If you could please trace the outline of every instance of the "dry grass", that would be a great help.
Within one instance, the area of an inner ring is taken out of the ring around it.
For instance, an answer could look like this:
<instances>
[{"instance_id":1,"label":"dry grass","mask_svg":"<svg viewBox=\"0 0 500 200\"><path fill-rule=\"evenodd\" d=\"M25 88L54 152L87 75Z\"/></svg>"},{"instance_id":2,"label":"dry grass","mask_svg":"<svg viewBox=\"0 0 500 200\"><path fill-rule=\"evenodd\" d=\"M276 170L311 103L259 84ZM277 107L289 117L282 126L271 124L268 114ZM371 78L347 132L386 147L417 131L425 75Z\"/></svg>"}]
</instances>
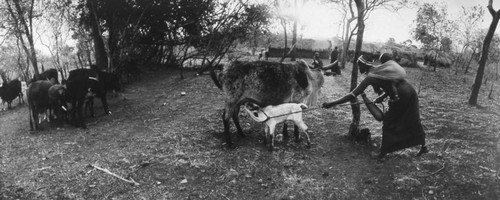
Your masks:
<instances>
[{"instance_id":1,"label":"dry grass","mask_svg":"<svg viewBox=\"0 0 500 200\"><path fill-rule=\"evenodd\" d=\"M317 109L304 113L305 121L311 129L312 149L305 148L305 143L283 142L275 145L280 149L269 153L262 143L263 125L254 122L242 113L241 122L247 137L239 140L234 133L237 149L230 150L222 146L221 93L207 76L196 77L194 73L187 73L187 79L179 80L177 71L158 71L146 73L142 80L127 87L122 96L110 100L112 115L104 117L100 108L96 107L97 117L89 120L88 129L84 130L66 126L48 125L44 131L29 132L27 106L17 106L12 110L0 112L0 199L500 199L499 106L498 101L481 98L480 103L484 108L469 107L466 103L472 78L468 76L454 76L451 71L440 70L436 73L407 68L411 84L417 87L421 84L420 101L422 118L428 135L427 140L431 152L421 157L415 157L418 149L408 149L391 154L383 163L371 157L378 147L368 147L352 143L345 137L351 120L350 107L342 106L328 110ZM348 92L350 77L347 69L342 76L327 77L320 102L340 97ZM372 130L375 146L380 144L380 124L369 116L366 108L362 107L362 124ZM89 163L104 168L122 177L140 183L135 186L94 168L88 167ZM487 96L484 90L480 97ZM180 92L186 92L186 96L181 96Z\"/></svg>"}]
</instances>

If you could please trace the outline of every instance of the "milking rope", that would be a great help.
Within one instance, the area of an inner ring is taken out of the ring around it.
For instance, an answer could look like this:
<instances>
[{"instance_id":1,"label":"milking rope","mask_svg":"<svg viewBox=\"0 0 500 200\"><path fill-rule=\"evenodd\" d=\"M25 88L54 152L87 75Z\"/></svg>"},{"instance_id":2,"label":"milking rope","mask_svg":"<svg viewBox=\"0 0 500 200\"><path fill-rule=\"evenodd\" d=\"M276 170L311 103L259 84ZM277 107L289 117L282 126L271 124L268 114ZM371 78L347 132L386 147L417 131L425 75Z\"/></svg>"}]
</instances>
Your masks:
<instances>
[{"instance_id":1,"label":"milking rope","mask_svg":"<svg viewBox=\"0 0 500 200\"><path fill-rule=\"evenodd\" d=\"M309 108L299 111L292 112L278 115L272 116L270 116L261 109L260 110L267 118L262 122L265 122L272 118L276 118L279 117L293 114L298 113L304 112L307 111L316 110L321 108L323 107L318 106L317 107ZM365 102L358 102L357 103L339 104L338 105L346 106L349 105L357 105L364 104ZM382 111L385 112L385 107L383 103L382 102L378 103L382 105ZM366 103L375 103L370 101L371 102L366 102Z\"/></svg>"}]
</instances>

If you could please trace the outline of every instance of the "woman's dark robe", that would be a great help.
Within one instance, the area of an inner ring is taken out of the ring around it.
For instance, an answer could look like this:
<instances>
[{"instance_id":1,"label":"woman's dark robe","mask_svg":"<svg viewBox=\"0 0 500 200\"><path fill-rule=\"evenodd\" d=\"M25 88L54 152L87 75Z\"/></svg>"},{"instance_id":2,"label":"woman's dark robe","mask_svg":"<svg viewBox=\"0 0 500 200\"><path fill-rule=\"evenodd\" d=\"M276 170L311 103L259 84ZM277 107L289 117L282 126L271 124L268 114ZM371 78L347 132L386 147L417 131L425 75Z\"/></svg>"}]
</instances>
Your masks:
<instances>
[{"instance_id":1,"label":"woman's dark robe","mask_svg":"<svg viewBox=\"0 0 500 200\"><path fill-rule=\"evenodd\" d=\"M382 139L381 154L384 154L410 147L418 145L425 145L425 133L422 126L420 118L418 97L414 88L405 80L402 80L395 84L400 98L396 101L389 101L389 107L388 111L384 113L382 132ZM369 85L382 88L387 93L391 94L392 96L391 81L370 77L366 77L351 93L356 96L362 93L366 88Z\"/></svg>"}]
</instances>

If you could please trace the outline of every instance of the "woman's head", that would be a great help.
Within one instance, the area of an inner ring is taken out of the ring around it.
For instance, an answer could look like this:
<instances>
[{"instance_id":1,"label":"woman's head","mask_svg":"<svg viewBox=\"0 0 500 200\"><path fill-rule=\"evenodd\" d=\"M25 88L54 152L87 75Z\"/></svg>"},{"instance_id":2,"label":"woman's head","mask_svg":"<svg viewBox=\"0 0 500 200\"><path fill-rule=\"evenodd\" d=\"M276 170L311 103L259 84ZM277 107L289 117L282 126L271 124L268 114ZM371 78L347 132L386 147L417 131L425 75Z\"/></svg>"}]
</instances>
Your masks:
<instances>
[{"instance_id":1,"label":"woman's head","mask_svg":"<svg viewBox=\"0 0 500 200\"><path fill-rule=\"evenodd\" d=\"M367 61L365 60L364 60L363 56L360 56L358 60L357 60L359 72L362 74L369 72L370 67L373 67L365 62Z\"/></svg>"},{"instance_id":2,"label":"woman's head","mask_svg":"<svg viewBox=\"0 0 500 200\"><path fill-rule=\"evenodd\" d=\"M392 60L392 55L391 55L387 53L382 53L379 58L379 61L382 63L384 63L390 60Z\"/></svg>"}]
</instances>

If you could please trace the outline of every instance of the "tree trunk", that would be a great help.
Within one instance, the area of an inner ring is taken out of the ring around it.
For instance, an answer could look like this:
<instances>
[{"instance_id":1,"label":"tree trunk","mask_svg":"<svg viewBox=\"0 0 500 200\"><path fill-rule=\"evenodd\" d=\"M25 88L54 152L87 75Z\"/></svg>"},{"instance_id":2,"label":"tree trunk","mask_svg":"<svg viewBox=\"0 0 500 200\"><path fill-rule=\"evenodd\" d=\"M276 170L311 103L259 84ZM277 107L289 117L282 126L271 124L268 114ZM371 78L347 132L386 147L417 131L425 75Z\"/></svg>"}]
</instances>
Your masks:
<instances>
[{"instance_id":1,"label":"tree trunk","mask_svg":"<svg viewBox=\"0 0 500 200\"><path fill-rule=\"evenodd\" d=\"M347 55L349 47L350 41L350 25L353 20L357 18L350 18L346 23L345 33L344 38L343 48L341 52L341 61L340 68L344 69L346 64L347 59Z\"/></svg>"},{"instance_id":2,"label":"tree trunk","mask_svg":"<svg viewBox=\"0 0 500 200\"><path fill-rule=\"evenodd\" d=\"M108 62L105 48L103 39L101 34L99 30L99 23L98 18L93 16L97 16L97 7L96 9L97 4L96 0L90 0L86 2L90 13L89 14L92 26L91 29L91 35L93 39L95 51L94 53L96 65L100 67L107 66Z\"/></svg>"},{"instance_id":3,"label":"tree trunk","mask_svg":"<svg viewBox=\"0 0 500 200\"><path fill-rule=\"evenodd\" d=\"M295 46L297 41L297 19L294 19L293 30L292 42L292 46ZM295 61L296 59L296 48L293 48L291 54L291 61ZM297 0L294 0L295 13L296 12L297 14Z\"/></svg>"},{"instance_id":4,"label":"tree trunk","mask_svg":"<svg viewBox=\"0 0 500 200\"><path fill-rule=\"evenodd\" d=\"M489 48L500 18L500 10L498 11L494 11L492 7L492 0L490 0L489 3L488 8L493 18L485 38L483 43L483 47L481 53L481 57L479 63L479 65L472 89L469 101L467 102L471 105L477 105L477 101L483 77L488 55Z\"/></svg>"},{"instance_id":5,"label":"tree trunk","mask_svg":"<svg viewBox=\"0 0 500 200\"><path fill-rule=\"evenodd\" d=\"M31 0L27 6L31 7L21 7L21 1L13 1L15 10L12 7L9 1L6 0L7 9L14 21L14 29L16 36L20 41L28 59L32 64L34 72L38 76L39 72L37 65L36 53L32 33L33 33L32 26L33 10L34 4L34 0ZM24 42L23 34L25 35L28 41L28 45ZM28 14L27 18L25 18L24 14ZM29 49L28 47L29 44Z\"/></svg>"},{"instance_id":6,"label":"tree trunk","mask_svg":"<svg viewBox=\"0 0 500 200\"><path fill-rule=\"evenodd\" d=\"M364 21L364 8L365 10L364 4L362 0L355 0L356 5L358 13L358 17L357 20L358 26L356 42L355 53L354 57L357 58L361 55L361 51L362 47L364 30L365 26ZM350 126L349 132L349 136L353 137L359 134L359 126L361 113L360 112L360 104L351 104L351 108L353 116L352 122ZM357 85L358 69L357 62L353 62L350 90L352 91ZM355 98L352 103L356 103L358 98Z\"/></svg>"},{"instance_id":7,"label":"tree trunk","mask_svg":"<svg viewBox=\"0 0 500 200\"><path fill-rule=\"evenodd\" d=\"M281 21L284 31L284 41L285 39L284 43L283 56L281 57L285 58L287 53L287 32L286 23L283 18Z\"/></svg>"}]
</instances>

